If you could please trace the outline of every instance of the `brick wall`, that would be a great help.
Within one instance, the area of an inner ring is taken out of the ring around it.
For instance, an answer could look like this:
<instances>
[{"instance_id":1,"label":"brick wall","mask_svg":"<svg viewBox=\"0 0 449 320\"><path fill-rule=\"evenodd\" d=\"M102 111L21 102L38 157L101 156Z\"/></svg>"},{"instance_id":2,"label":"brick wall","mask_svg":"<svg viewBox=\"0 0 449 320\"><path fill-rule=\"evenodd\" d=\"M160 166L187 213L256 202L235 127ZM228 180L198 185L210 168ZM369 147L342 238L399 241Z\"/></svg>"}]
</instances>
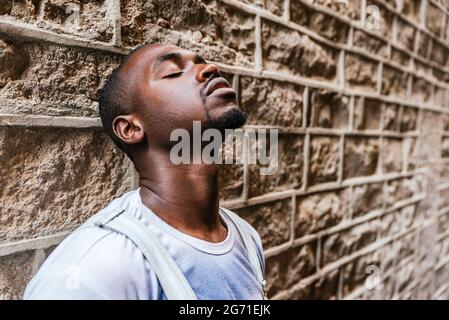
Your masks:
<instances>
[{"instance_id":1,"label":"brick wall","mask_svg":"<svg viewBox=\"0 0 449 320\"><path fill-rule=\"evenodd\" d=\"M443 0L339 0L223 0L219 1L179 0L94 0L90 1L38 0L0 0L0 298L20 298L26 283L49 253L71 230L114 198L135 186L136 180L130 163L112 144L102 131L97 111L98 91L109 73L132 47L145 42L167 41L203 53L208 60L217 62L238 92L242 107L249 115L247 127L280 128L279 169L275 176L260 176L257 165L221 167L223 205L233 209L253 224L262 236L267 260L267 276L270 298L290 299L399 298L449 298L449 3Z\"/></svg>"}]
</instances>

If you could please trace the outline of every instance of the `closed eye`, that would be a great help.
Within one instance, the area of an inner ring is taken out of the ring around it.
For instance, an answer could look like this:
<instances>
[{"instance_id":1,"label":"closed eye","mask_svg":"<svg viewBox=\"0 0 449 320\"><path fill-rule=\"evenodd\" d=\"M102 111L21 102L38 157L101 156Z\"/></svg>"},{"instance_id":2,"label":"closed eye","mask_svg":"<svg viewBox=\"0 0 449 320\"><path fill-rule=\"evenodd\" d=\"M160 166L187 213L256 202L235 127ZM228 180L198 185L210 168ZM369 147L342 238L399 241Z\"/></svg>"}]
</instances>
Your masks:
<instances>
[{"instance_id":1,"label":"closed eye","mask_svg":"<svg viewBox=\"0 0 449 320\"><path fill-rule=\"evenodd\" d=\"M179 72L175 72L167 75L163 77L163 79L168 78L174 78L179 76L183 74L183 71L177 71Z\"/></svg>"}]
</instances>

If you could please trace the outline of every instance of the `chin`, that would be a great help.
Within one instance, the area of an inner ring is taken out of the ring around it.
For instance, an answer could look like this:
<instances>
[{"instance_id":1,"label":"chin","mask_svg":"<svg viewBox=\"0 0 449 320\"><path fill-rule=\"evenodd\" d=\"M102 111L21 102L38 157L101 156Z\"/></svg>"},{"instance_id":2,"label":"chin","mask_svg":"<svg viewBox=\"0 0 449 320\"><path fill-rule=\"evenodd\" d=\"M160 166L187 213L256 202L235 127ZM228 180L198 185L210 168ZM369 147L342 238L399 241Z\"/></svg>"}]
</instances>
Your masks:
<instances>
[{"instance_id":1,"label":"chin","mask_svg":"<svg viewBox=\"0 0 449 320\"><path fill-rule=\"evenodd\" d=\"M241 127L245 124L247 117L245 113L236 105L230 105L223 108L223 111L218 114L215 112L211 113L206 123L206 128L213 128L222 131L226 129L236 129Z\"/></svg>"}]
</instances>

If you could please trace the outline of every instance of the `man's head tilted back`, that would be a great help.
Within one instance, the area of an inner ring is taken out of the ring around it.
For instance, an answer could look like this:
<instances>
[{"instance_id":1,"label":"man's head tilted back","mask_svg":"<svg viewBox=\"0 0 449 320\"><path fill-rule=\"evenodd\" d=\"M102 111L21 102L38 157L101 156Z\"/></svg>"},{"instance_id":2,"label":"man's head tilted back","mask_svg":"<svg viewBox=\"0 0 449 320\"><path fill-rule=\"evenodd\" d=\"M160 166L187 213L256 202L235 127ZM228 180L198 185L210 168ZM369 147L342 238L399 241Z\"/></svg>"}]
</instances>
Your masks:
<instances>
[{"instance_id":1,"label":"man's head tilted back","mask_svg":"<svg viewBox=\"0 0 449 320\"><path fill-rule=\"evenodd\" d=\"M141 47L130 53L118 68L109 77L100 94L100 113L102 122L106 131L117 145L135 162L135 156L144 153L150 145L153 150L167 150L171 147L170 135L173 130L180 128L192 131L193 121L201 121L202 128L215 128L221 130L241 127L245 121L245 115L239 110L236 94L227 81L221 77L217 65L209 64L199 55L173 45L165 44L149 44Z\"/></svg>"}]
</instances>

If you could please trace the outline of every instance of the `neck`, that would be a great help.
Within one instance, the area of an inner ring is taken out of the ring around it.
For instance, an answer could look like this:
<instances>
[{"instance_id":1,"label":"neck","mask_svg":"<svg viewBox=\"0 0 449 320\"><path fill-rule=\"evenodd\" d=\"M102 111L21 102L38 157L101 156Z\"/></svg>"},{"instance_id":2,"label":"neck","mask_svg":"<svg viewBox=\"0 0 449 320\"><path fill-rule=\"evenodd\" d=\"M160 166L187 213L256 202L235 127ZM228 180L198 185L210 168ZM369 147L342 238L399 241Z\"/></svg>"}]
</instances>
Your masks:
<instances>
[{"instance_id":1,"label":"neck","mask_svg":"<svg viewBox=\"0 0 449 320\"><path fill-rule=\"evenodd\" d=\"M219 214L219 198L217 168L214 164L185 164L175 165L171 161L168 153L155 150L138 160L140 193L143 204L149 208L164 221L183 232L201 239L213 242L219 242L225 239L227 233L226 228L222 225Z\"/></svg>"}]
</instances>

